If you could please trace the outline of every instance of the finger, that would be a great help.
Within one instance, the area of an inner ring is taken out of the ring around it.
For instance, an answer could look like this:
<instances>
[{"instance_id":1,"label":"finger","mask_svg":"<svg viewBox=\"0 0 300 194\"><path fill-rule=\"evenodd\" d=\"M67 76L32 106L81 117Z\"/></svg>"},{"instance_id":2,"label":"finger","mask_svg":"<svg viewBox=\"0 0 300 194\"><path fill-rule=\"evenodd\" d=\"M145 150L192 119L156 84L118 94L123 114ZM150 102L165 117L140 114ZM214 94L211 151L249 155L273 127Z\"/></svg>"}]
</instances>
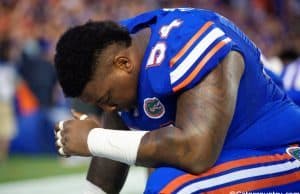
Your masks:
<instances>
[{"instance_id":1,"label":"finger","mask_svg":"<svg viewBox=\"0 0 300 194\"><path fill-rule=\"evenodd\" d=\"M61 130L59 130L56 134L56 138L58 139L62 139Z\"/></svg>"},{"instance_id":2,"label":"finger","mask_svg":"<svg viewBox=\"0 0 300 194\"><path fill-rule=\"evenodd\" d=\"M58 125L59 130L61 130L61 132L64 128L64 122L66 121L60 121Z\"/></svg>"},{"instance_id":3,"label":"finger","mask_svg":"<svg viewBox=\"0 0 300 194\"><path fill-rule=\"evenodd\" d=\"M55 129L54 127L56 133L61 130L63 130L63 128L65 121L61 121L55 125Z\"/></svg>"},{"instance_id":4,"label":"finger","mask_svg":"<svg viewBox=\"0 0 300 194\"><path fill-rule=\"evenodd\" d=\"M61 148L62 146L63 148L63 145L61 139L62 138L60 138L56 140L56 145Z\"/></svg>"},{"instance_id":5,"label":"finger","mask_svg":"<svg viewBox=\"0 0 300 194\"><path fill-rule=\"evenodd\" d=\"M55 134L60 130L59 127L59 123L56 123L54 128L54 132Z\"/></svg>"},{"instance_id":6,"label":"finger","mask_svg":"<svg viewBox=\"0 0 300 194\"><path fill-rule=\"evenodd\" d=\"M66 157L68 155L64 152L63 147L60 147L58 151L58 153L62 156Z\"/></svg>"},{"instance_id":7,"label":"finger","mask_svg":"<svg viewBox=\"0 0 300 194\"><path fill-rule=\"evenodd\" d=\"M80 120L80 117L85 114L80 112L79 112L73 109L71 109L71 111L72 115L75 119Z\"/></svg>"},{"instance_id":8,"label":"finger","mask_svg":"<svg viewBox=\"0 0 300 194\"><path fill-rule=\"evenodd\" d=\"M88 115L84 114L80 116L79 120L86 120L88 117Z\"/></svg>"}]
</instances>

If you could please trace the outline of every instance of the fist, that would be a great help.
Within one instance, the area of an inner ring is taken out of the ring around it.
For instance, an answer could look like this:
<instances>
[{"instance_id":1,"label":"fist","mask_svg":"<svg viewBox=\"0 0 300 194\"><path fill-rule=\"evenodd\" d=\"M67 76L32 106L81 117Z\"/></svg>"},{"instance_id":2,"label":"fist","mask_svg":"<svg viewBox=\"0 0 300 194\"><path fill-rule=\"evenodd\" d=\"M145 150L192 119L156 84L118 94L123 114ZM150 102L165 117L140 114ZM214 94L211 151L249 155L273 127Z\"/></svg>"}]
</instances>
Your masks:
<instances>
[{"instance_id":1,"label":"fist","mask_svg":"<svg viewBox=\"0 0 300 194\"><path fill-rule=\"evenodd\" d=\"M90 131L94 128L100 127L99 126L99 124L95 121L91 119L80 120L75 119L71 120L67 120L63 122L63 124L56 123L55 130L56 146L58 150L60 155L65 156L75 155L84 156L91 156L91 154L88 148L87 142L87 138ZM63 149L60 152L59 149Z\"/></svg>"}]
</instances>

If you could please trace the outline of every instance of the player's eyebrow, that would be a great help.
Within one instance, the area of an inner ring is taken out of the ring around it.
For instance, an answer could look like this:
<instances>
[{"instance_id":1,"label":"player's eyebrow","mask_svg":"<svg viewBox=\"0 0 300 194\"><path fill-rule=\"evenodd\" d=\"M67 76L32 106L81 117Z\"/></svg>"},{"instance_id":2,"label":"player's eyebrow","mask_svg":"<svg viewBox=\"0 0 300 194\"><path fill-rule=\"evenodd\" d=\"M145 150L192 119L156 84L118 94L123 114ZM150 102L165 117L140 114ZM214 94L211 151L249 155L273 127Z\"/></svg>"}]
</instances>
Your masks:
<instances>
[{"instance_id":1,"label":"player's eyebrow","mask_svg":"<svg viewBox=\"0 0 300 194\"><path fill-rule=\"evenodd\" d=\"M104 96L99 97L96 101L96 104L102 104Z\"/></svg>"}]
</instances>

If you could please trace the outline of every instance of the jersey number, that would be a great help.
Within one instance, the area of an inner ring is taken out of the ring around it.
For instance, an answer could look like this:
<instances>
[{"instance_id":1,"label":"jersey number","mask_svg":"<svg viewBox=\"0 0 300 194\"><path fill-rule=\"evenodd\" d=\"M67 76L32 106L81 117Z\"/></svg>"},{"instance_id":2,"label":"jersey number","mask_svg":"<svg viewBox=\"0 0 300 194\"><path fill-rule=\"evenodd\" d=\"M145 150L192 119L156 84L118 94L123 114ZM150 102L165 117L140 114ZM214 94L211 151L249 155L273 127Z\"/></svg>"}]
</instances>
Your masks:
<instances>
[{"instance_id":1,"label":"jersey number","mask_svg":"<svg viewBox=\"0 0 300 194\"><path fill-rule=\"evenodd\" d=\"M174 19L170 24L162 26L159 32L160 36L163 41L160 41L155 44L154 47L152 47L150 54L148 58L146 67L148 68L149 67L157 66L161 64L165 57L165 53L167 48L165 40L168 37L171 30L178 27L182 24L182 21L178 19Z\"/></svg>"}]
</instances>

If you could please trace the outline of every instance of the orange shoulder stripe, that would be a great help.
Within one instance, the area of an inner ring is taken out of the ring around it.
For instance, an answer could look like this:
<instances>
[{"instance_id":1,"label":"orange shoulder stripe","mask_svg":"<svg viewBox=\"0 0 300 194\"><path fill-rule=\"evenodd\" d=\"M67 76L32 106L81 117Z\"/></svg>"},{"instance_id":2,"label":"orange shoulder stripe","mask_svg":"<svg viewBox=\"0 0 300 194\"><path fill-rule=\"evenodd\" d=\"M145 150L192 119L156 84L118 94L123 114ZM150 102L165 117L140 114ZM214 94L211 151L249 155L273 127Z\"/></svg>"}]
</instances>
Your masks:
<instances>
[{"instance_id":1,"label":"orange shoulder stripe","mask_svg":"<svg viewBox=\"0 0 300 194\"><path fill-rule=\"evenodd\" d=\"M191 82L197 75L207 62L211 59L213 55L217 52L231 40L229 39L228 38L221 41L210 50L199 63L189 76L179 84L177 86L173 87L173 92L175 92L183 88Z\"/></svg>"},{"instance_id":2,"label":"orange shoulder stripe","mask_svg":"<svg viewBox=\"0 0 300 194\"><path fill-rule=\"evenodd\" d=\"M170 61L170 67L172 67L186 52L199 37L214 23L210 21L209 21L205 23L200 29L185 45Z\"/></svg>"},{"instance_id":3,"label":"orange shoulder stripe","mask_svg":"<svg viewBox=\"0 0 300 194\"><path fill-rule=\"evenodd\" d=\"M269 155L254 157L245 158L237 160L227 162L216 166L205 172L198 175L185 174L178 177L172 181L167 185L159 192L162 194L168 194L174 192L177 188L186 183L196 179L226 171L227 170L239 167L247 166L249 165L265 163L291 159L291 156L290 156L286 153L281 155L279 154L273 155Z\"/></svg>"}]
</instances>

